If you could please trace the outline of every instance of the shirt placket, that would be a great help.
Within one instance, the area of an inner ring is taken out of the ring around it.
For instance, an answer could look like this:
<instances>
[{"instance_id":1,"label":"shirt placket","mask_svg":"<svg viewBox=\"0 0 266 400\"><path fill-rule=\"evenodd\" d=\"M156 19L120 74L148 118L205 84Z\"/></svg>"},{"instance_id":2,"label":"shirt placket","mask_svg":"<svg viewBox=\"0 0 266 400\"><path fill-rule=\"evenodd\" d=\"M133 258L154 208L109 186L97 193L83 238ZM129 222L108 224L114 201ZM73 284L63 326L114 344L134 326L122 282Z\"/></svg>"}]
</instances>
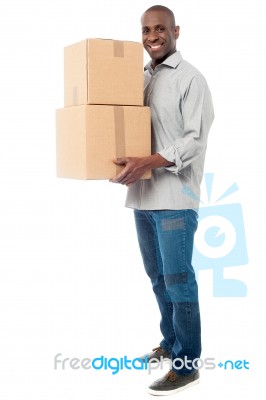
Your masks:
<instances>
[{"instance_id":1,"label":"shirt placket","mask_svg":"<svg viewBox=\"0 0 266 400\"><path fill-rule=\"evenodd\" d=\"M152 74L149 84L147 86L145 96L145 105L148 106L150 105L151 96L154 88L155 82L158 76L158 73L159 71L155 69Z\"/></svg>"}]
</instances>

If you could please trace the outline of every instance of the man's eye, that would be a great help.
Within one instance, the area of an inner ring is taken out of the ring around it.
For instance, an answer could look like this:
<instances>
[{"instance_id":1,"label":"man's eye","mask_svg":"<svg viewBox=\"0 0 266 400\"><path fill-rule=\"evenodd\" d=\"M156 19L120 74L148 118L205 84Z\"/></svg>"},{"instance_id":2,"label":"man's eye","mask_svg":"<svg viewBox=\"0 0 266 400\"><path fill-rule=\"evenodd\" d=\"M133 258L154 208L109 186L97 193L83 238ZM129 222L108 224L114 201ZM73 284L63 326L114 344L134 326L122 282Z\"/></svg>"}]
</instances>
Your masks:
<instances>
[{"instance_id":1,"label":"man's eye","mask_svg":"<svg viewBox=\"0 0 266 400\"><path fill-rule=\"evenodd\" d=\"M157 32L163 32L164 30L164 28L162 27L158 27L157 30Z\"/></svg>"},{"instance_id":2,"label":"man's eye","mask_svg":"<svg viewBox=\"0 0 266 400\"><path fill-rule=\"evenodd\" d=\"M148 33L148 29L144 29L143 31L142 29L142 34L147 34Z\"/></svg>"}]
</instances>

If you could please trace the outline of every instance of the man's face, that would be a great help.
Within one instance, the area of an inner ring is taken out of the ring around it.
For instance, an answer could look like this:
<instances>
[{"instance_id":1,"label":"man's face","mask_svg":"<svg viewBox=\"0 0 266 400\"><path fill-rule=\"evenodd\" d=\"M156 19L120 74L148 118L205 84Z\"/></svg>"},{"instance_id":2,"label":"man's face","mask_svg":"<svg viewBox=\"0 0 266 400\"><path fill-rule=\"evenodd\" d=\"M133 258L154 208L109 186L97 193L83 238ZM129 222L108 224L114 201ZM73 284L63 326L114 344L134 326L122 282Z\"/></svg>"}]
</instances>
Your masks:
<instances>
[{"instance_id":1,"label":"man's face","mask_svg":"<svg viewBox=\"0 0 266 400\"><path fill-rule=\"evenodd\" d=\"M167 12L158 10L159 11L154 11L156 10L144 13L141 19L142 31L142 37L143 45L145 49L148 53L153 61L153 67L163 62L165 59L176 51L176 41L179 35L179 26L174 27L171 19Z\"/></svg>"}]
</instances>

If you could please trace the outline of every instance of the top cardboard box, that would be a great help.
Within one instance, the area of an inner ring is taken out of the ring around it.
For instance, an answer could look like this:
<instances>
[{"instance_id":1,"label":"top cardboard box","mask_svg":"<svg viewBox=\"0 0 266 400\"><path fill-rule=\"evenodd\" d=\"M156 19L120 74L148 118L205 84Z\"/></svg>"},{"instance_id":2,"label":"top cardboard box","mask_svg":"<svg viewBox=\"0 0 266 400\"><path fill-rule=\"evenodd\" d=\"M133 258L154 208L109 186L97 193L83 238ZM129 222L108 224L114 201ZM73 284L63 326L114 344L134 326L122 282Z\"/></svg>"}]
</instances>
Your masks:
<instances>
[{"instance_id":1,"label":"top cardboard box","mask_svg":"<svg viewBox=\"0 0 266 400\"><path fill-rule=\"evenodd\" d=\"M88 39L66 47L64 50L64 106L72 106L88 104L125 105L143 106L143 47L141 43L133 42L104 39Z\"/></svg>"}]
</instances>

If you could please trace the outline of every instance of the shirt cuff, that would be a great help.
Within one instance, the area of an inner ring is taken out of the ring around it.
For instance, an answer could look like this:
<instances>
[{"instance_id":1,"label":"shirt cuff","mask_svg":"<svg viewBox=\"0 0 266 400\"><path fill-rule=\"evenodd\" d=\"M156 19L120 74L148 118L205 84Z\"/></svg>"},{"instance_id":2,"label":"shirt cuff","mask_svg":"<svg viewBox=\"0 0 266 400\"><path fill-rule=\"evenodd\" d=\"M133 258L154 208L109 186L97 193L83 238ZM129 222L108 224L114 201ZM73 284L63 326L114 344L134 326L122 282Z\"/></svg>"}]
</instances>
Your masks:
<instances>
[{"instance_id":1,"label":"shirt cuff","mask_svg":"<svg viewBox=\"0 0 266 400\"><path fill-rule=\"evenodd\" d=\"M160 155L168 161L174 163L174 165L166 167L164 167L164 168L173 173L177 175L179 174L182 166L182 162L180 158L176 148L173 146L166 148L158 152Z\"/></svg>"}]
</instances>

